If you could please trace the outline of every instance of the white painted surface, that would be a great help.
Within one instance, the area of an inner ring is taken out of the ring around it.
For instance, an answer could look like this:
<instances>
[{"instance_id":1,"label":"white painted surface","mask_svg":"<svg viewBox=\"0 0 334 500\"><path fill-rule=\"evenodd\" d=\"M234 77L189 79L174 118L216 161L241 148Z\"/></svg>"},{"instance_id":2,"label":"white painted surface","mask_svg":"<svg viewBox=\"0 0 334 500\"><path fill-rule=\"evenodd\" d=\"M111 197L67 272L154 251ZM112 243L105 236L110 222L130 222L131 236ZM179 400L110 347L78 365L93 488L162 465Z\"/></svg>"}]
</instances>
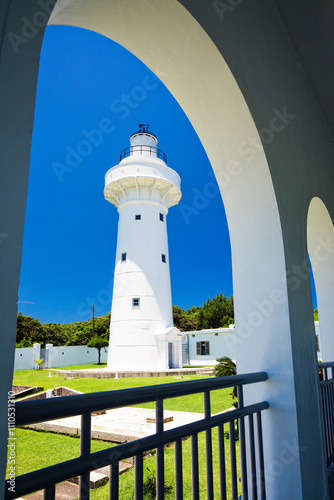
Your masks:
<instances>
[{"instance_id":1,"label":"white painted surface","mask_svg":"<svg viewBox=\"0 0 334 500\"><path fill-rule=\"evenodd\" d=\"M40 359L40 344L34 344L34 347L28 348L15 348L15 357L14 370L31 369L36 369L37 365L34 360Z\"/></svg>"},{"instance_id":2,"label":"white painted surface","mask_svg":"<svg viewBox=\"0 0 334 500\"><path fill-rule=\"evenodd\" d=\"M334 228L332 220L324 203L316 197L311 200L308 215L307 235L309 255L313 271L316 289L319 319L321 326L320 339L322 358L323 362L334 361L334 306Z\"/></svg>"},{"instance_id":3,"label":"white painted surface","mask_svg":"<svg viewBox=\"0 0 334 500\"><path fill-rule=\"evenodd\" d=\"M187 346L187 352L189 364L194 365L215 365L218 358L225 356L229 357L234 361L236 361L236 356L238 337L235 328L225 328L196 331L182 332L185 337L184 341ZM197 355L197 342L208 341L210 344L210 355ZM317 336L319 339L319 344L321 348L321 341L319 325L319 320L314 323L316 337ZM318 358L322 359L321 350L318 353Z\"/></svg>"},{"instance_id":4,"label":"white painted surface","mask_svg":"<svg viewBox=\"0 0 334 500\"><path fill-rule=\"evenodd\" d=\"M157 74L171 91L188 115L204 146L218 178L221 173L221 191L231 190L224 199L233 241L233 267L235 291L241 295L236 306L237 323L242 327L239 348L239 360L243 370L268 370L269 382L260 386L256 394L246 391L253 399L268 399L270 406L263 423L265 439L264 446L268 496L272 500L289 498L309 500L326 496L326 480L323 456L313 340L311 314L305 315L305 308L311 304L309 284L304 281L295 295L287 294L286 283L280 280L287 270L306 256L306 245L302 235L306 201L311 192L324 192L333 200L331 164L333 157L333 145L320 109L296 60L295 53L273 2L247 1L223 14L223 2L212 3L212 9L198 8L199 1L187 2L187 10L176 0L157 2L142 0L140 6L133 0L59 0L50 23L77 26L95 31L116 41L135 54ZM284 107L299 117L294 126L286 129L276 122L275 131L278 135L269 144L266 140L266 150L280 207L279 218L275 195L271 187L271 177L257 131L271 124L271 110ZM272 300L271 293L282 286L285 304L274 303L271 318L262 319L260 332L252 329L259 301ZM14 81L21 83L27 56L22 50L11 59L26 58L15 79L8 77L5 98L11 105L23 92L9 93ZM250 140L257 145L247 149L258 157L259 167L236 153L237 147L244 143L244 155ZM304 450L287 463L284 442L298 444ZM22 28L22 12L17 8L17 25L10 30L18 34ZM18 120L5 125L11 127L11 136L16 138ZM269 467L278 463L283 470L276 476ZM31 126L24 128L20 138L30 136ZM225 56L242 90L243 96L225 61ZM19 173L15 182L26 192ZM5 61L3 75L13 75L7 69L7 59L1 58ZM10 157L3 164L21 165ZM10 177L10 191L11 199L16 194ZM255 211L253 204L258 196L262 201ZM274 269L272 279L262 279ZM236 212L233 217L233 197L235 197ZM16 295L18 283L10 287ZM15 233L12 248L18 247ZM252 339L257 348L250 351ZM245 237L237 235L246 228ZM256 120L257 129L252 119L251 112ZM8 283L4 281L5 297ZM284 466L278 460L284 456ZM29 41L31 47L37 37ZM239 244L244 249L237 252Z\"/></svg>"},{"instance_id":5,"label":"white painted surface","mask_svg":"<svg viewBox=\"0 0 334 500\"><path fill-rule=\"evenodd\" d=\"M98 362L98 351L94 348L89 348L86 346L52 346L52 344L48 344L49 358L47 368L57 368L65 366L71 366ZM15 361L14 370L24 370L37 368L33 360L40 359L40 344L35 344L33 348L17 348L15 351ZM101 349L101 362L105 363L107 361L108 347Z\"/></svg>"},{"instance_id":6,"label":"white painted surface","mask_svg":"<svg viewBox=\"0 0 334 500\"><path fill-rule=\"evenodd\" d=\"M227 356L236 361L236 334L234 328L222 328L220 329L214 329L197 331L183 332L183 334L187 337L186 341L188 346L188 354L189 364L194 365L215 365L217 358ZM197 342L209 342L210 348L210 355L197 355Z\"/></svg>"},{"instance_id":7,"label":"white painted surface","mask_svg":"<svg viewBox=\"0 0 334 500\"><path fill-rule=\"evenodd\" d=\"M180 177L153 153L149 154L150 146L156 146L156 139L151 135L143 133L131 137L130 143L133 148L131 155L123 159L119 164L108 171L105 177L105 198L118 208L119 218L111 318L108 366L109 370L155 370L182 367L182 335L173 325L167 230L167 220L168 208L178 203L181 197L180 184ZM133 305L133 300L139 300L139 305ZM173 348L168 347L168 343L173 343ZM136 148L143 145L143 150Z\"/></svg>"}]
</instances>

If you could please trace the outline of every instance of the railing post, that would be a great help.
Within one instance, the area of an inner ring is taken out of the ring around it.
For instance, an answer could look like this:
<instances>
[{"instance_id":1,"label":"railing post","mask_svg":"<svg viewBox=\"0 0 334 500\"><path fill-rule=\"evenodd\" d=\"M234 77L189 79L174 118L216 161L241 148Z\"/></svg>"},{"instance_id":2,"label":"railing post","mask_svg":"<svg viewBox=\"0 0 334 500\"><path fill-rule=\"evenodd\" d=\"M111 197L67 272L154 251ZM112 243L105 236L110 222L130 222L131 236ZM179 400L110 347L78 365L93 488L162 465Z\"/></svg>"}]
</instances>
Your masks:
<instances>
[{"instance_id":1,"label":"railing post","mask_svg":"<svg viewBox=\"0 0 334 500\"><path fill-rule=\"evenodd\" d=\"M109 499L112 500L119 500L119 462L117 462L112 464L111 463L110 470L109 493Z\"/></svg>"},{"instance_id":2,"label":"railing post","mask_svg":"<svg viewBox=\"0 0 334 500\"><path fill-rule=\"evenodd\" d=\"M55 489L56 485L54 484L51 486L50 486L44 490L44 493L43 500L55 500Z\"/></svg>"},{"instance_id":3,"label":"railing post","mask_svg":"<svg viewBox=\"0 0 334 500\"><path fill-rule=\"evenodd\" d=\"M143 454L141 453L135 456L135 500L141 500L143 497Z\"/></svg>"},{"instance_id":4,"label":"railing post","mask_svg":"<svg viewBox=\"0 0 334 500\"><path fill-rule=\"evenodd\" d=\"M226 476L225 453L225 445L224 428L224 424L218 426L218 439L219 461L219 467L220 489L220 500L226 500Z\"/></svg>"},{"instance_id":5,"label":"railing post","mask_svg":"<svg viewBox=\"0 0 334 500\"><path fill-rule=\"evenodd\" d=\"M191 436L191 453L192 475L192 499L195 500L199 500L199 475L198 452L198 436L199 435L195 434Z\"/></svg>"},{"instance_id":6,"label":"railing post","mask_svg":"<svg viewBox=\"0 0 334 500\"><path fill-rule=\"evenodd\" d=\"M86 413L81 416L81 425L80 448L80 453L82 457L87 457L90 455L91 443L91 413ZM90 486L90 474L89 472L80 476L79 489L79 500L89 500L90 492L89 488Z\"/></svg>"},{"instance_id":7,"label":"railing post","mask_svg":"<svg viewBox=\"0 0 334 500\"><path fill-rule=\"evenodd\" d=\"M231 476L232 496L232 500L237 500L238 495L237 478L236 456L235 437L235 424L234 420L233 420L229 422L229 432L230 450L230 454Z\"/></svg>"},{"instance_id":8,"label":"railing post","mask_svg":"<svg viewBox=\"0 0 334 500\"><path fill-rule=\"evenodd\" d=\"M214 496L213 481L213 472L212 449L212 433L210 428L205 431L206 451L206 464L207 486L207 500L213 500ZM204 415L205 419L210 419L211 414L210 391L204 391Z\"/></svg>"},{"instance_id":9,"label":"railing post","mask_svg":"<svg viewBox=\"0 0 334 500\"><path fill-rule=\"evenodd\" d=\"M239 419L239 432L240 454L240 462L241 480L241 484L242 498L247 499L248 497L247 469L246 453L245 430L245 422L244 417ZM244 406L243 387L239 385L237 389L238 403L238 408L243 408Z\"/></svg>"},{"instance_id":10,"label":"railing post","mask_svg":"<svg viewBox=\"0 0 334 500\"><path fill-rule=\"evenodd\" d=\"M183 498L183 480L182 457L182 439L180 439L175 442L175 491L176 491L175 495L175 499L178 500L182 500Z\"/></svg>"},{"instance_id":11,"label":"railing post","mask_svg":"<svg viewBox=\"0 0 334 500\"><path fill-rule=\"evenodd\" d=\"M261 412L256 412L257 420L257 428L258 450L258 456L259 474L260 500L266 500L265 478L264 473L264 460L263 445L262 422Z\"/></svg>"},{"instance_id":12,"label":"railing post","mask_svg":"<svg viewBox=\"0 0 334 500\"><path fill-rule=\"evenodd\" d=\"M156 466L157 470L156 478L157 482L157 500L164 500L164 445L157 448ZM156 401L156 434L160 434L163 433L163 426L164 428L163 419L163 399L159 398Z\"/></svg>"}]
</instances>

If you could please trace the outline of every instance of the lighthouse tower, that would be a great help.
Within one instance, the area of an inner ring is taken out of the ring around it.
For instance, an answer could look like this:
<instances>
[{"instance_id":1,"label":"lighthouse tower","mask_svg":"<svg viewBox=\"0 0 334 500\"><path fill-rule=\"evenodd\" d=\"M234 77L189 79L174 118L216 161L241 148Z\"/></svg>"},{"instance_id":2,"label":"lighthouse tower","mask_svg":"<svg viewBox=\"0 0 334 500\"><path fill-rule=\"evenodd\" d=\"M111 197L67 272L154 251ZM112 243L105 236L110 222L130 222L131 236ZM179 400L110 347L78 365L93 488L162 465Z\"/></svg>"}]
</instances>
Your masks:
<instances>
[{"instance_id":1,"label":"lighthouse tower","mask_svg":"<svg viewBox=\"0 0 334 500\"><path fill-rule=\"evenodd\" d=\"M119 214L118 233L111 318L108 362L107 369L115 371L131 371L162 370L182 367L182 334L173 324L169 261L167 231L167 220L168 209L179 202L181 196L179 175L168 166L165 154L157 148L157 137L148 130L148 125L140 125L139 131L134 133L130 139L130 146L120 154L120 163L109 170L105 176L105 199L117 207Z\"/></svg>"}]
</instances>

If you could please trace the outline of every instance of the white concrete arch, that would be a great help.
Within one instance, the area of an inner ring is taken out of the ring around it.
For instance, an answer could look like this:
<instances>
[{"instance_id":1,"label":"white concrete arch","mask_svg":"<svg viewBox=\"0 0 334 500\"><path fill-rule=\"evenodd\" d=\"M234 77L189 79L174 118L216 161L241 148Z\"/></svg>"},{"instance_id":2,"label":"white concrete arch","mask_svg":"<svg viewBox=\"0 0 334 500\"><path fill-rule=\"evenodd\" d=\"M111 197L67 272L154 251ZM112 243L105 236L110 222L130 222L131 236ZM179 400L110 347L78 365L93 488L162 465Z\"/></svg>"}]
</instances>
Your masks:
<instances>
[{"instance_id":1,"label":"white concrete arch","mask_svg":"<svg viewBox=\"0 0 334 500\"><path fill-rule=\"evenodd\" d=\"M246 402L269 400L275 410L268 410L264 423L266 435L265 452L269 464L282 452L282 441L294 442L298 434L294 389L291 383L293 374L287 289L285 277L285 262L281 227L276 198L268 165L259 135L245 100L228 66L212 41L203 29L177 0L167 0L157 5L148 0L141 1L139 10L136 0L93 1L83 0L65 0L58 5L50 19L50 24L70 25L94 31L115 41L133 53L157 75L177 100L188 117L202 142L215 173L224 202L231 240L237 338L237 359L239 372L268 371L270 383L246 390ZM297 498L301 487L300 467L297 459L285 469L280 477L280 494ZM276 480L268 481L268 498L279 498ZM249 136L256 142L256 149L244 149Z\"/></svg>"},{"instance_id":2,"label":"white concrete arch","mask_svg":"<svg viewBox=\"0 0 334 500\"><path fill-rule=\"evenodd\" d=\"M305 279L296 290L287 287L286 273L300 264L306 254L305 222L303 208L311 188L323 188L332 200L333 175L329 167L334 156L333 145L319 108L299 67L274 2L255 0L237 2L226 14L223 2L194 0L59 0L50 22L81 27L99 33L116 41L141 59L163 82L178 101L193 125L206 151L217 178L224 202L231 236L239 372L266 370L270 380L246 391L246 401L267 399L271 407L263 416L267 497L273 500L288 498L310 500L326 498L326 482L323 453L311 314L305 315L305 303L310 303L310 293ZM7 1L10 9L0 8L4 22L0 80L2 91L0 95L1 156L6 169L0 187L0 204L4 214L1 227L0 264L2 268L1 291L4 299L0 307L4 315L1 357L4 383L0 391L2 401L6 400L11 381L15 343L16 306L31 133L38 60L43 33L43 26L24 38L27 31L21 20L36 19L37 12L51 10L54 0ZM5 449L7 435L6 406L0 405L1 448ZM265 145L269 168L257 128ZM5 458L0 458L1 471L5 470Z\"/></svg>"},{"instance_id":3,"label":"white concrete arch","mask_svg":"<svg viewBox=\"0 0 334 500\"><path fill-rule=\"evenodd\" d=\"M334 225L326 206L320 198L314 197L310 202L307 220L307 238L309 255L312 267L316 289L319 315L319 328L322 360L325 362L334 360L334 310L333 306L334 302Z\"/></svg>"}]
</instances>

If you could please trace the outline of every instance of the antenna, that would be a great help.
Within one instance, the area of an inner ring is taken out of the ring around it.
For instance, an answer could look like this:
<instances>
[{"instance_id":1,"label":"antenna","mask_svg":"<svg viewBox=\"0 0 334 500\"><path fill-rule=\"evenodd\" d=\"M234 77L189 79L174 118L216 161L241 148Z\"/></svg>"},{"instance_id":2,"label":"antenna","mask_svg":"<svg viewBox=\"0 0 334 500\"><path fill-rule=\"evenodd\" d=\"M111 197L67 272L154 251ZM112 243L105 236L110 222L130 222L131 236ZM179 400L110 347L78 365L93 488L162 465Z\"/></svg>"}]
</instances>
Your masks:
<instances>
[{"instance_id":1,"label":"antenna","mask_svg":"<svg viewBox=\"0 0 334 500\"><path fill-rule=\"evenodd\" d=\"M149 132L148 127L149 129L149 124L139 124L139 132L146 133L148 133Z\"/></svg>"}]
</instances>

